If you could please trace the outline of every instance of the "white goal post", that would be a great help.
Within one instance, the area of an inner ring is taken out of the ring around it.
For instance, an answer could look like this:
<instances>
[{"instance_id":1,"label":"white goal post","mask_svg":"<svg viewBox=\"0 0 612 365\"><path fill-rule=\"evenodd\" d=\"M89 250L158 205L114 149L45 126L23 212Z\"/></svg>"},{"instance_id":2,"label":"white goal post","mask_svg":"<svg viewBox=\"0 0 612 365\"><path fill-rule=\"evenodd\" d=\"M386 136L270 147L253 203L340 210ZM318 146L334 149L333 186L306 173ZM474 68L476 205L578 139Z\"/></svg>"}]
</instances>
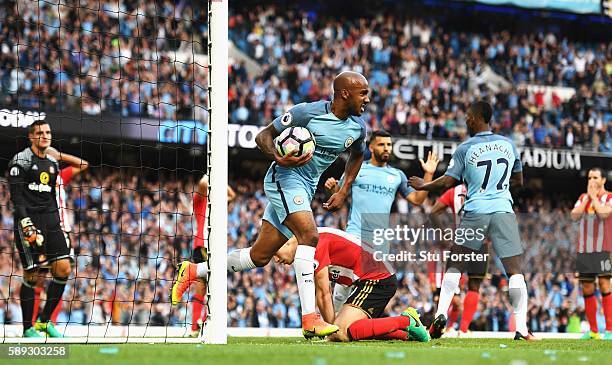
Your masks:
<instances>
[{"instance_id":1,"label":"white goal post","mask_svg":"<svg viewBox=\"0 0 612 365\"><path fill-rule=\"evenodd\" d=\"M228 0L209 0L208 17L208 81L209 109L208 152L209 196L209 235L208 239L209 271L207 298L209 313L203 336L204 342L211 344L227 344L227 207L228 163L228 144L227 140L228 108Z\"/></svg>"}]
</instances>

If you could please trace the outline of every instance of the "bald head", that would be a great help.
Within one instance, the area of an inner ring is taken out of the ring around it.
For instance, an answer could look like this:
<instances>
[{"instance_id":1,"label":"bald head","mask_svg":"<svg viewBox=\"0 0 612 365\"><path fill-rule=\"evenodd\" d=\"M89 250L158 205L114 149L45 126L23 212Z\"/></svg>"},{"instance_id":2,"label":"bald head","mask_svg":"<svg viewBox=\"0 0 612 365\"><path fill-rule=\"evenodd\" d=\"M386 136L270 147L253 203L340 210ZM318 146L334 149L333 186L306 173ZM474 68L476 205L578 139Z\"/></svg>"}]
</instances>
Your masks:
<instances>
[{"instance_id":1,"label":"bald head","mask_svg":"<svg viewBox=\"0 0 612 365\"><path fill-rule=\"evenodd\" d=\"M350 115L359 116L364 112L366 106L370 101L368 96L369 92L368 82L366 78L359 73L350 71L345 71L336 76L333 82L333 105L332 110L339 119L344 119Z\"/></svg>"},{"instance_id":2,"label":"bald head","mask_svg":"<svg viewBox=\"0 0 612 365\"><path fill-rule=\"evenodd\" d=\"M339 95L343 89L349 90L353 88L358 88L361 86L367 87L368 83L365 77L361 74L356 72L350 71L345 71L336 76L333 82L333 87L334 95Z\"/></svg>"}]
</instances>

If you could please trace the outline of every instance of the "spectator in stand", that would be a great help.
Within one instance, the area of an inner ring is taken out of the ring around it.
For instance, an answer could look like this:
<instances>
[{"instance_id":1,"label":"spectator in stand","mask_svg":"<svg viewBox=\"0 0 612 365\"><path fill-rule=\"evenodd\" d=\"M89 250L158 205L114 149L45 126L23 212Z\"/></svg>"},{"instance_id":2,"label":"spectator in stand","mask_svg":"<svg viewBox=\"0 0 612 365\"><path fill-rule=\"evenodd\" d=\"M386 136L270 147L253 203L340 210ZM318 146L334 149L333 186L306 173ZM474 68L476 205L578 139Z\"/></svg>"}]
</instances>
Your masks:
<instances>
[{"instance_id":1,"label":"spectator in stand","mask_svg":"<svg viewBox=\"0 0 612 365\"><path fill-rule=\"evenodd\" d=\"M608 152L611 146L612 120L610 84L612 57L611 44L581 44L568 40L564 34L530 32L526 33L483 29L481 33L469 33L438 20L437 15L419 11L418 17L399 12L383 13L373 9L358 18L339 18L320 12L310 12L297 6L282 10L273 5L232 9L230 16L230 37L237 46L261 64L263 77L248 76L242 64L233 65L230 80L230 110L240 110L241 115L248 115L248 123L265 125L299 100L313 100L326 95L333 75L347 68L364 73L371 82L373 93L367 118L372 129L385 128L395 134L425 138L447 138L462 140L465 136L465 109L473 99L487 98L496 106L492 126L495 132L513 136L518 145L577 148ZM492 70L509 85L495 92L487 87L484 74ZM562 99L558 91L547 92L543 86L572 88L576 91L570 98ZM241 123L246 119L237 117L237 113L231 118L234 123Z\"/></svg>"}]
</instances>

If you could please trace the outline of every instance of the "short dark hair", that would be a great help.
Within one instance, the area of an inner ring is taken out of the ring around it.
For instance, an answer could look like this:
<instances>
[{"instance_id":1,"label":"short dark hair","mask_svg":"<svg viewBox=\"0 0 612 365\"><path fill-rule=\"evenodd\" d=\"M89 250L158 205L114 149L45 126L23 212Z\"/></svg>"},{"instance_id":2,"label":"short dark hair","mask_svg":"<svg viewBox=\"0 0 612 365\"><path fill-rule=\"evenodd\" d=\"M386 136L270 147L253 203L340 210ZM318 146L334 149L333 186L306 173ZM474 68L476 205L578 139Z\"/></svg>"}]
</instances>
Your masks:
<instances>
[{"instance_id":1,"label":"short dark hair","mask_svg":"<svg viewBox=\"0 0 612 365\"><path fill-rule=\"evenodd\" d=\"M34 121L28 128L28 134L34 133L36 125L37 126L48 125L49 123L43 120L36 120L38 121Z\"/></svg>"},{"instance_id":2,"label":"short dark hair","mask_svg":"<svg viewBox=\"0 0 612 365\"><path fill-rule=\"evenodd\" d=\"M484 101L478 101L471 104L470 108L475 116L483 119L485 123L489 124L490 121L493 113L492 107L491 106L488 102Z\"/></svg>"},{"instance_id":3,"label":"short dark hair","mask_svg":"<svg viewBox=\"0 0 612 365\"><path fill-rule=\"evenodd\" d=\"M607 175L603 172L605 171L600 167L593 167L588 170L588 172L595 171L599 171L602 178L606 179Z\"/></svg>"},{"instance_id":4,"label":"short dark hair","mask_svg":"<svg viewBox=\"0 0 612 365\"><path fill-rule=\"evenodd\" d=\"M378 129L380 130L376 130L372 131L370 136L368 144L375 140L378 137L391 137L391 134L387 131L383 129Z\"/></svg>"}]
</instances>

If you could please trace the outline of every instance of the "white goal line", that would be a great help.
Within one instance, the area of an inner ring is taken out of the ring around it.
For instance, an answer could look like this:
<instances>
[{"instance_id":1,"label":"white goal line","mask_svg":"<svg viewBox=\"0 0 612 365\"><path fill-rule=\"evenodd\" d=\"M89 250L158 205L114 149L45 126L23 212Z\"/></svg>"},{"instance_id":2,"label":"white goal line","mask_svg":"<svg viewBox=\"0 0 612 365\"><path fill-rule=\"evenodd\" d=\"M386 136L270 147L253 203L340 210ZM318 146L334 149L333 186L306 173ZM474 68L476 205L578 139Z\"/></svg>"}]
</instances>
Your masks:
<instances>
[{"instance_id":1,"label":"white goal line","mask_svg":"<svg viewBox=\"0 0 612 365\"><path fill-rule=\"evenodd\" d=\"M104 344L137 343L201 343L200 338L186 337L192 330L187 327L139 326L95 325L86 326L78 325L57 325L58 330L68 337L62 338L22 338L22 325L0 325L0 343L95 343ZM291 337L302 338L301 329L289 328L243 328L229 327L227 336L234 337ZM466 334L462 334L461 338L484 338L513 339L513 333L506 332L476 331ZM534 333L538 337L544 339L580 339L581 333ZM445 338L457 338L457 331L442 337Z\"/></svg>"}]
</instances>

